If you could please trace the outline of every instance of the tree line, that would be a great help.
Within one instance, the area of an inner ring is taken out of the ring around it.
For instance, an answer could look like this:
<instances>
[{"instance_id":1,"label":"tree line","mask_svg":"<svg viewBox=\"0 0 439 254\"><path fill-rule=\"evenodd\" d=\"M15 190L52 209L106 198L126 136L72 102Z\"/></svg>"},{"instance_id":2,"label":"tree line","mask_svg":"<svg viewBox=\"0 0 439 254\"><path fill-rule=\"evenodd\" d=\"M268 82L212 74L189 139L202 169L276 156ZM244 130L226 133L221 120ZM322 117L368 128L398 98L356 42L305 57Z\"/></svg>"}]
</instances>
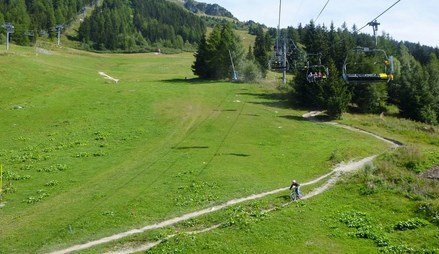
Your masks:
<instances>
[{"instance_id":1,"label":"tree line","mask_svg":"<svg viewBox=\"0 0 439 254\"><path fill-rule=\"evenodd\" d=\"M79 28L79 39L89 47L96 50L109 50L136 51L136 50L154 47L156 48L163 47L184 49L185 45L192 45L198 43L206 31L205 25L200 18L175 4L164 0L104 0L103 5L97 8L90 17L86 18Z\"/></svg>"},{"instance_id":2,"label":"tree line","mask_svg":"<svg viewBox=\"0 0 439 254\"><path fill-rule=\"evenodd\" d=\"M382 49L389 55L394 56L395 68L395 79L389 83L380 82L347 83L341 77L342 68L347 54L357 46L375 48L375 38L370 35L356 32L357 27L353 26L351 30L345 25L336 29L333 24L328 27L311 22L305 26L289 27L281 31L282 40L288 42L290 49L288 56L288 61L295 78L290 84L292 101L302 106L325 110L334 117L339 118L344 111L351 110L367 113L378 113L385 112L389 103L397 106L401 116L414 120L435 124L439 123L439 49L414 43L397 41L385 33L379 36L377 48ZM235 60L243 65L236 68L243 73L249 74L248 61L252 61L257 67L257 74L250 75L264 77L268 71L269 67L268 63L274 54L273 50L277 33L276 28L265 29L253 26L248 29L256 36L255 45L249 49L247 55ZM214 54L216 44L209 38L200 45L193 68L195 74L205 78L227 78L231 75L210 75L219 68L217 62L209 60ZM321 53L321 61L329 70L329 77L319 82L310 82L307 78L308 72L306 68L307 61L313 61L307 53ZM222 71L222 73L230 73L230 63L224 60L223 64L229 68L229 72ZM226 49L222 49L222 54L226 55ZM201 65L203 70L199 72Z\"/></svg>"},{"instance_id":3,"label":"tree line","mask_svg":"<svg viewBox=\"0 0 439 254\"><path fill-rule=\"evenodd\" d=\"M11 40L16 43L22 45L27 45L38 36L55 36L56 32L55 29L56 25L61 24L69 23L76 15L82 11L85 6L93 4L93 0L2 0L0 3L0 23L9 22L13 24L15 28L14 34L11 36ZM4 31L2 30L2 39L4 42Z\"/></svg>"}]
</instances>

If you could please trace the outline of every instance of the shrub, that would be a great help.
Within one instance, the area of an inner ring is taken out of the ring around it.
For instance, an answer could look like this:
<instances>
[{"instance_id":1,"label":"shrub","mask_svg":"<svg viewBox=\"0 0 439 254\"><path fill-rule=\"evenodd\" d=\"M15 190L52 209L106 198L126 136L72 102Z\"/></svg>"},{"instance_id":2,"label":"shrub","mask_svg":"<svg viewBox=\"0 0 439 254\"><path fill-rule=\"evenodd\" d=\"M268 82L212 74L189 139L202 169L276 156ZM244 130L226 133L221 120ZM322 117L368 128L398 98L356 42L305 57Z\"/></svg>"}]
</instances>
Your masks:
<instances>
[{"instance_id":1,"label":"shrub","mask_svg":"<svg viewBox=\"0 0 439 254\"><path fill-rule=\"evenodd\" d=\"M439 226L439 203L438 201L434 201L432 202L424 202L419 204L416 210L417 213L424 216L426 219L438 226Z\"/></svg>"},{"instance_id":2,"label":"shrub","mask_svg":"<svg viewBox=\"0 0 439 254\"><path fill-rule=\"evenodd\" d=\"M12 171L5 171L3 175L4 180L8 180L17 181L30 179L32 177L29 175L22 175L24 176L19 175L16 173Z\"/></svg>"},{"instance_id":3,"label":"shrub","mask_svg":"<svg viewBox=\"0 0 439 254\"><path fill-rule=\"evenodd\" d=\"M389 242L381 231L380 228L376 228L366 214L361 212L355 211L351 211L347 212L339 214L338 220L350 228L354 228L357 229L353 232L349 233L349 235L357 238L373 240L376 245L379 247L389 246Z\"/></svg>"},{"instance_id":4,"label":"shrub","mask_svg":"<svg viewBox=\"0 0 439 254\"><path fill-rule=\"evenodd\" d=\"M349 212L345 212L340 214L338 220L350 228L359 228L364 227L370 224L370 221L365 213L355 211L351 211Z\"/></svg>"},{"instance_id":5,"label":"shrub","mask_svg":"<svg viewBox=\"0 0 439 254\"><path fill-rule=\"evenodd\" d=\"M14 193L16 190L17 189L13 186L12 182L10 182L6 183L3 187L3 193L6 194Z\"/></svg>"},{"instance_id":6,"label":"shrub","mask_svg":"<svg viewBox=\"0 0 439 254\"><path fill-rule=\"evenodd\" d=\"M408 146L398 149L398 150L396 154L396 158L399 166L401 166L407 169L416 173L419 173L423 170L419 167L422 163L423 159L422 153L417 147L413 146Z\"/></svg>"},{"instance_id":7,"label":"shrub","mask_svg":"<svg viewBox=\"0 0 439 254\"><path fill-rule=\"evenodd\" d=\"M247 83L254 83L258 81L262 78L262 74L260 70L256 64L252 61L244 61L240 69L240 72L242 76L242 80Z\"/></svg>"},{"instance_id":8,"label":"shrub","mask_svg":"<svg viewBox=\"0 0 439 254\"><path fill-rule=\"evenodd\" d=\"M58 181L54 180L52 180L48 182L44 185L46 186L49 187L52 187L58 185Z\"/></svg>"},{"instance_id":9,"label":"shrub","mask_svg":"<svg viewBox=\"0 0 439 254\"><path fill-rule=\"evenodd\" d=\"M412 219L410 219L406 221L403 221L397 222L393 228L396 230L401 231L416 229L420 227L422 227L428 225L428 222L422 219L416 218Z\"/></svg>"}]
</instances>

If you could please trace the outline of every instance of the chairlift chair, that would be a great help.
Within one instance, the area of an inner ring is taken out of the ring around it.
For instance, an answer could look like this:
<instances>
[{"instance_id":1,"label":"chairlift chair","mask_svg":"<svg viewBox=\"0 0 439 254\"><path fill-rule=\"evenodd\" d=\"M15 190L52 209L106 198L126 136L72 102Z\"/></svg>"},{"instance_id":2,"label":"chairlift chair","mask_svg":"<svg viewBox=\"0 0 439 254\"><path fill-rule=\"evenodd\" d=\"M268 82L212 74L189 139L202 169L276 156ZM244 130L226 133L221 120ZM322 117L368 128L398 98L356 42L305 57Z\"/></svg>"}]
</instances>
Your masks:
<instances>
[{"instance_id":1,"label":"chairlift chair","mask_svg":"<svg viewBox=\"0 0 439 254\"><path fill-rule=\"evenodd\" d=\"M329 74L329 70L327 66L321 64L321 53L314 54L308 53L307 56L308 60L305 68L307 73L306 74L306 78L309 84L310 83L314 83L319 82L328 78ZM310 57L317 57L317 60L315 61L311 64ZM318 63L313 63L316 62Z\"/></svg>"},{"instance_id":2,"label":"chairlift chair","mask_svg":"<svg viewBox=\"0 0 439 254\"><path fill-rule=\"evenodd\" d=\"M287 72L289 69L289 65L287 61L285 66L282 60L277 60L275 59L270 61L269 66L270 70L275 71L282 71L286 70Z\"/></svg>"},{"instance_id":3,"label":"chairlift chair","mask_svg":"<svg viewBox=\"0 0 439 254\"><path fill-rule=\"evenodd\" d=\"M306 70L307 68L307 79L308 83L313 83L321 81L327 79L329 76L329 70L326 66L322 65L307 65Z\"/></svg>"},{"instance_id":4,"label":"chairlift chair","mask_svg":"<svg viewBox=\"0 0 439 254\"><path fill-rule=\"evenodd\" d=\"M380 49L372 49L365 47L357 47L348 52L343 67L343 78L346 82L351 83L358 83L381 82L389 82L393 80L394 69L394 65L393 56L388 57L385 51Z\"/></svg>"},{"instance_id":5,"label":"chairlift chair","mask_svg":"<svg viewBox=\"0 0 439 254\"><path fill-rule=\"evenodd\" d=\"M284 71L288 71L290 67L287 59L284 60L284 56L283 51L275 46L275 51L272 58L269 61L269 69L273 71L280 71L280 72Z\"/></svg>"}]
</instances>

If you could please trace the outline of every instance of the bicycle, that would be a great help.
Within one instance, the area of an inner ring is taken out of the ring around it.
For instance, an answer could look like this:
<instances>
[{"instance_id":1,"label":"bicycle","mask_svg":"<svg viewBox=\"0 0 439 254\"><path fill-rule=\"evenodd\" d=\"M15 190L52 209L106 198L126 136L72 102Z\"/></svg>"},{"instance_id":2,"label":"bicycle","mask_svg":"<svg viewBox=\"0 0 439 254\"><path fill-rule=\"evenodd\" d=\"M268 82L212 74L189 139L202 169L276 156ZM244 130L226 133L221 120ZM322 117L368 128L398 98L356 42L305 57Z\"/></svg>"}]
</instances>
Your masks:
<instances>
[{"instance_id":1,"label":"bicycle","mask_svg":"<svg viewBox=\"0 0 439 254\"><path fill-rule=\"evenodd\" d=\"M298 200L302 198L301 197L300 192L296 189L299 187L293 187L292 190L292 192L290 196L291 200L292 202L293 200L293 202Z\"/></svg>"}]
</instances>

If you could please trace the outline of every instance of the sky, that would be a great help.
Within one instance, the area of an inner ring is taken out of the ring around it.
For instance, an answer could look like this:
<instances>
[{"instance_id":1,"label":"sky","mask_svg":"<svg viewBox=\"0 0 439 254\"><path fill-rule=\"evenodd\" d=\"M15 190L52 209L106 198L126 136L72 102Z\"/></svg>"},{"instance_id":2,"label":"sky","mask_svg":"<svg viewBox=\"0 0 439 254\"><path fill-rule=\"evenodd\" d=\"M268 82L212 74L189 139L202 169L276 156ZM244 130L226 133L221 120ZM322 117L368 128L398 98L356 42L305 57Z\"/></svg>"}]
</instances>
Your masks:
<instances>
[{"instance_id":1,"label":"sky","mask_svg":"<svg viewBox=\"0 0 439 254\"><path fill-rule=\"evenodd\" d=\"M382 24L379 28L379 35L383 32L389 33L394 39L415 42L435 47L439 46L439 0L403 0L377 20ZM331 0L325 10L317 21L318 24L325 24L328 28L332 20L337 28L345 21L350 29L355 23L359 29L393 4L397 0ZM253 20L271 27L277 27L279 7L279 0L199 0L199 2L216 3L226 8L236 17L242 21ZM316 19L318 14L328 0L282 0L282 10L281 27L293 26L296 27L299 23L308 24L311 19ZM367 27L361 31L372 34L372 27Z\"/></svg>"}]
</instances>

